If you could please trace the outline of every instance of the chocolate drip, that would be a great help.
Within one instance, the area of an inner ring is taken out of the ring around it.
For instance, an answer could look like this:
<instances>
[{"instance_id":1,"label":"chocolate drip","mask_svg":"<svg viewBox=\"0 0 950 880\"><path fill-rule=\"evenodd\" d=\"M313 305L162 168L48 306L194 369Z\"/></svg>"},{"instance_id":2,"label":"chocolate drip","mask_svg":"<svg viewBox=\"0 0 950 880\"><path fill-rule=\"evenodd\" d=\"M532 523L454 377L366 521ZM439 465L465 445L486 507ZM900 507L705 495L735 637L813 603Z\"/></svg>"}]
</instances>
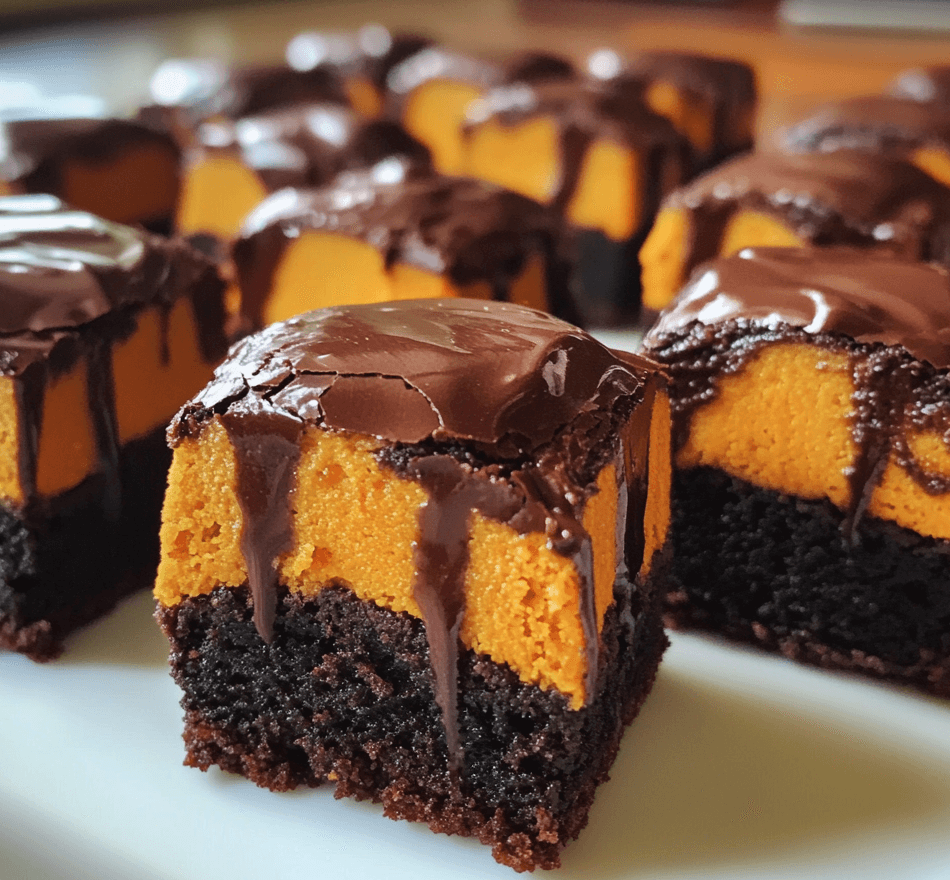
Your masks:
<instances>
[{"instance_id":1,"label":"chocolate drip","mask_svg":"<svg viewBox=\"0 0 950 880\"><path fill-rule=\"evenodd\" d=\"M29 499L35 495L39 439L42 427L47 373L42 364L35 363L28 366L14 381L14 388L17 411L18 438L17 451L18 477L24 499Z\"/></svg>"},{"instance_id":2,"label":"chocolate drip","mask_svg":"<svg viewBox=\"0 0 950 880\"><path fill-rule=\"evenodd\" d=\"M103 344L91 349L87 357L87 386L89 390L88 404L96 441L98 470L105 478L103 505L106 518L112 521L117 521L121 513L122 490L119 474L119 442L115 403L114 379L112 369L111 345Z\"/></svg>"},{"instance_id":3,"label":"chocolate drip","mask_svg":"<svg viewBox=\"0 0 950 880\"><path fill-rule=\"evenodd\" d=\"M248 573L248 583L253 597L255 626L264 641L268 643L272 640L276 605L277 561L280 554L292 548L294 535L290 502L296 479L301 423L288 417L266 412L251 413L243 412L239 415L223 414L222 421L236 455L237 473L236 491L243 518L241 547Z\"/></svg>"},{"instance_id":4,"label":"chocolate drip","mask_svg":"<svg viewBox=\"0 0 950 880\"><path fill-rule=\"evenodd\" d=\"M419 511L419 536L415 549L416 575L412 593L420 608L425 625L435 684L435 698L442 711L450 772L456 777L462 762L457 713L457 692L459 633L465 610L465 579L469 558L468 546L470 513L477 499L478 485L466 481L460 465L449 456L418 459L412 464L415 477L427 491L428 499Z\"/></svg>"}]
</instances>

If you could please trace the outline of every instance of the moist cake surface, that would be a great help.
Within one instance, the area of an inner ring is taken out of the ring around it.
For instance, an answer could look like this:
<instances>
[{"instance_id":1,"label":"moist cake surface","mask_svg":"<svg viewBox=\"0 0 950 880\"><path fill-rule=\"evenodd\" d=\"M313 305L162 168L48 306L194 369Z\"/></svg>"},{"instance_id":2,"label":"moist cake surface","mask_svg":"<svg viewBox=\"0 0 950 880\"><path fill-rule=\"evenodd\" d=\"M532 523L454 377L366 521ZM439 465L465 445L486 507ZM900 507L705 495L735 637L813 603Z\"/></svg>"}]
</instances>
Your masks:
<instances>
[{"instance_id":1,"label":"moist cake surface","mask_svg":"<svg viewBox=\"0 0 950 880\"><path fill-rule=\"evenodd\" d=\"M173 673L183 688L189 761L203 768L215 762L275 789L335 780L339 793L380 800L392 816L426 821L437 830L474 835L493 845L497 858L520 869L556 865L559 848L583 827L594 786L603 779L623 730L647 693L664 642L658 622L668 510L667 419L662 380L646 360L616 356L583 333L545 314L506 304L461 299L407 302L322 310L274 325L242 343L206 390L183 410L170 431L175 453L163 523L163 560L156 588L160 620L173 645ZM330 689L309 685L327 675L345 692L362 678L372 690L345 706ZM251 669L249 713L237 714L239 669ZM373 734L363 733L363 712L384 713ZM209 691L211 669L229 694ZM304 693L294 708L283 702L282 693ZM414 668L410 683L397 671Z\"/></svg>"},{"instance_id":2,"label":"moist cake surface","mask_svg":"<svg viewBox=\"0 0 950 880\"><path fill-rule=\"evenodd\" d=\"M937 693L947 693L950 653L944 636L950 599L947 541L950 536L950 455L945 442L947 369L950 364L950 281L943 268L845 249L810 250L762 248L714 261L698 273L650 334L646 347L671 370L676 477L674 543L678 583L668 616L676 624L701 626L762 643L809 661L906 681Z\"/></svg>"}]
</instances>

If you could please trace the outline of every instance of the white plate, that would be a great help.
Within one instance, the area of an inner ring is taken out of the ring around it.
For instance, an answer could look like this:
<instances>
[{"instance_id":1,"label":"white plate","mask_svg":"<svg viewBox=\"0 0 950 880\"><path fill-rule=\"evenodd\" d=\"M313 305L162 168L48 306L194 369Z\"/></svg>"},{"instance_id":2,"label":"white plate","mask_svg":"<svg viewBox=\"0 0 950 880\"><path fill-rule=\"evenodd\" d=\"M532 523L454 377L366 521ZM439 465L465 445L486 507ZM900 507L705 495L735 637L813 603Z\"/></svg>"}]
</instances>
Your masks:
<instances>
[{"instance_id":1,"label":"white plate","mask_svg":"<svg viewBox=\"0 0 950 880\"><path fill-rule=\"evenodd\" d=\"M600 787L587 830L565 851L562 875L587 880L615 878L874 878L927 880L950 877L950 704L694 637L676 636L640 718L628 731L610 782ZM166 671L166 645L153 620L151 598L143 593L124 604L114 615L77 636L61 661L41 666L15 655L0 656L0 878L92 880L234 880L238 878L407 878L417 879L514 877L513 872L493 862L488 849L471 841L432 834L424 826L389 821L375 805L334 800L329 788L275 795L234 776L184 768L179 696Z\"/></svg>"}]
</instances>

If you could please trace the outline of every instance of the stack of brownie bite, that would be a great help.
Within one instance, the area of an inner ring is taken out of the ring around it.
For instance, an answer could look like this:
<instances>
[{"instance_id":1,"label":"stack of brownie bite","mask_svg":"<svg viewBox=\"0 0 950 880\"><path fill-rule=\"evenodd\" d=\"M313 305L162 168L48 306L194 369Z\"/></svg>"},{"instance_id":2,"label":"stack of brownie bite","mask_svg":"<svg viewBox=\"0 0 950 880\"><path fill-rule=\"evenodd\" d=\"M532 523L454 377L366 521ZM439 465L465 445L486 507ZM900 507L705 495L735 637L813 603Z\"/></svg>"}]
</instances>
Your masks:
<instances>
[{"instance_id":1,"label":"stack of brownie bite","mask_svg":"<svg viewBox=\"0 0 950 880\"><path fill-rule=\"evenodd\" d=\"M602 49L581 64L540 51L491 61L371 25L354 34L300 33L288 46L288 64L236 69L208 60L166 61L152 81L154 104L128 119L1 113L0 287L5 298L0 434L9 448L0 469L0 644L40 660L56 656L66 636L134 589L154 582L158 622L170 641L172 674L184 693L186 764L230 770L277 791L332 782L338 795L382 802L387 815L478 838L515 870L557 867L563 846L580 832L628 725L649 693L667 642L662 625L709 630L819 665L850 669L950 696L950 406L950 198L942 70L909 72L886 96L838 106L787 130L783 150L753 152L756 82L748 66L723 59L656 52L627 57ZM610 350L578 326L629 326L642 312L653 321L642 355Z\"/></svg>"}]
</instances>

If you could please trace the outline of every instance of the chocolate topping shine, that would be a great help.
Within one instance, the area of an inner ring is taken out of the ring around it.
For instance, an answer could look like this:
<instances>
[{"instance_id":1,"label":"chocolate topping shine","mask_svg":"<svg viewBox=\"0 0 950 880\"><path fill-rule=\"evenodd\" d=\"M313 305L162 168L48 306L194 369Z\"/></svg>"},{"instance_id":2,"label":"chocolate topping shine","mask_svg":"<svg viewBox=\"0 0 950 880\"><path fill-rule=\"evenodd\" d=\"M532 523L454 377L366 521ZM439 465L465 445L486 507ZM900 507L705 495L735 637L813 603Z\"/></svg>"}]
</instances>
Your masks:
<instances>
[{"instance_id":1,"label":"chocolate topping shine","mask_svg":"<svg viewBox=\"0 0 950 880\"><path fill-rule=\"evenodd\" d=\"M171 430L173 439L187 433L191 415L207 410L234 409L247 394L258 394L283 413L329 429L367 433L387 441L414 444L427 438L496 444L508 438L525 452L551 440L552 436L596 398L603 384L617 383L632 393L640 383L632 370L587 334L549 315L512 305L474 299L401 301L379 305L323 309L273 325L240 344L203 393L186 409Z\"/></svg>"},{"instance_id":2,"label":"chocolate topping shine","mask_svg":"<svg viewBox=\"0 0 950 880\"><path fill-rule=\"evenodd\" d=\"M897 259L887 255L842 248L805 249L787 248L748 248L735 255L715 260L697 273L651 331L647 342L682 329L695 320L707 325L732 320L746 320L769 326L781 324L802 328L812 334L834 333L859 342L901 346L916 358L939 368L950 367L950 274L942 267Z\"/></svg>"},{"instance_id":3,"label":"chocolate topping shine","mask_svg":"<svg viewBox=\"0 0 950 880\"><path fill-rule=\"evenodd\" d=\"M934 146L950 148L950 107L885 95L876 95L850 98L823 107L786 129L782 137L782 145L786 150L801 151L850 149L876 151L897 155L904 155L919 147Z\"/></svg>"},{"instance_id":4,"label":"chocolate topping shine","mask_svg":"<svg viewBox=\"0 0 950 880\"><path fill-rule=\"evenodd\" d=\"M945 104L950 103L950 65L938 65L924 68L914 68L901 72L891 83L887 89L887 93L892 96L922 102L934 102L938 104Z\"/></svg>"},{"instance_id":5,"label":"chocolate topping shine","mask_svg":"<svg viewBox=\"0 0 950 880\"><path fill-rule=\"evenodd\" d=\"M326 185L338 174L347 170L368 168L391 157L398 158L421 173L431 168L431 159L428 149L395 123L384 120L367 120L348 108L331 103L284 106L234 121L207 122L198 129L197 138L204 150L236 152L241 162L256 172L268 190L273 191L289 186L308 187Z\"/></svg>"}]
</instances>

